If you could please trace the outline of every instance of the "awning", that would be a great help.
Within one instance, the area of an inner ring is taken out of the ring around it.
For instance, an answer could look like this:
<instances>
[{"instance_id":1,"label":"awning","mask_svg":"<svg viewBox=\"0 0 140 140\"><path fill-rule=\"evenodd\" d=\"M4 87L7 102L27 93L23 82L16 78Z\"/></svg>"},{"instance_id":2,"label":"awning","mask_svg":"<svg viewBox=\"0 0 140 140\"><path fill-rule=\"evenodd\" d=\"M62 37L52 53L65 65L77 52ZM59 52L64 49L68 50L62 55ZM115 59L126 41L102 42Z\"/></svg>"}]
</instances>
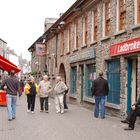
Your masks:
<instances>
[{"instance_id":1,"label":"awning","mask_svg":"<svg viewBox=\"0 0 140 140\"><path fill-rule=\"evenodd\" d=\"M12 70L15 70L16 73L20 72L21 70L14 64L2 56L0 54L0 68L1 68L6 71L9 72Z\"/></svg>"}]
</instances>

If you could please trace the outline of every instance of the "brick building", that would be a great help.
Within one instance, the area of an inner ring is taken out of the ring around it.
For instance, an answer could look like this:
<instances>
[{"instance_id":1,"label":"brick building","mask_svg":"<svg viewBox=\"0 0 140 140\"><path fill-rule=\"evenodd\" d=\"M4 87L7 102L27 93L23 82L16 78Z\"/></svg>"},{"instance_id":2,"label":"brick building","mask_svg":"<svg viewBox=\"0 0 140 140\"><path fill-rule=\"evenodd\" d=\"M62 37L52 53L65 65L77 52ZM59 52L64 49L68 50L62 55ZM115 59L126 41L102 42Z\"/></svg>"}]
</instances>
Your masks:
<instances>
[{"instance_id":1,"label":"brick building","mask_svg":"<svg viewBox=\"0 0 140 140\"><path fill-rule=\"evenodd\" d=\"M133 104L136 100L139 93L140 95L140 37L139 39L140 31L140 0L77 0L50 28L42 35L46 37L46 46L47 50L46 57L46 62L48 70L48 74L52 77L52 81L56 75L61 75L64 79L70 88L69 95L70 99L74 99L78 103L94 103L92 96L91 90L92 82L97 76L100 70L104 71L104 77L108 80L110 89L109 94L106 105L110 113L121 116L130 111L131 104Z\"/></svg>"}]
</instances>

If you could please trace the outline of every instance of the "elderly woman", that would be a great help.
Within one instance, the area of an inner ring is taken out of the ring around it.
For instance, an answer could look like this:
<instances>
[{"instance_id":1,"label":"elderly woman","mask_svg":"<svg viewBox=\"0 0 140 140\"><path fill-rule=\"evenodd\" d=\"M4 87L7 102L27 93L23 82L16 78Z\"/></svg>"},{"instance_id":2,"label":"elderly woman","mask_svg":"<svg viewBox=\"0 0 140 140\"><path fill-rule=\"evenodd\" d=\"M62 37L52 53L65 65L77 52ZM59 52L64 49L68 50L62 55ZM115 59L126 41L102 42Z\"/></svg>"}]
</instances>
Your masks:
<instances>
[{"instance_id":1,"label":"elderly woman","mask_svg":"<svg viewBox=\"0 0 140 140\"><path fill-rule=\"evenodd\" d=\"M28 105L27 112L30 112L31 110L31 113L34 113L35 103L36 94L38 93L38 87L36 83L35 82L34 77L30 77L28 82L26 84L24 88L25 93L27 96L27 103Z\"/></svg>"},{"instance_id":2,"label":"elderly woman","mask_svg":"<svg viewBox=\"0 0 140 140\"><path fill-rule=\"evenodd\" d=\"M50 82L48 80L48 76L46 75L44 75L43 78L42 82L41 80L39 84L39 89L40 103L40 112L43 112L44 110L44 102L45 104L45 112L48 113L49 106L48 105L49 95L51 91L52 91Z\"/></svg>"},{"instance_id":3,"label":"elderly woman","mask_svg":"<svg viewBox=\"0 0 140 140\"><path fill-rule=\"evenodd\" d=\"M55 99L56 113L60 113L63 114L64 112L64 106L63 102L65 91L67 90L67 86L65 84L62 80L60 76L57 76L56 79L56 84L54 90L55 95Z\"/></svg>"}]
</instances>

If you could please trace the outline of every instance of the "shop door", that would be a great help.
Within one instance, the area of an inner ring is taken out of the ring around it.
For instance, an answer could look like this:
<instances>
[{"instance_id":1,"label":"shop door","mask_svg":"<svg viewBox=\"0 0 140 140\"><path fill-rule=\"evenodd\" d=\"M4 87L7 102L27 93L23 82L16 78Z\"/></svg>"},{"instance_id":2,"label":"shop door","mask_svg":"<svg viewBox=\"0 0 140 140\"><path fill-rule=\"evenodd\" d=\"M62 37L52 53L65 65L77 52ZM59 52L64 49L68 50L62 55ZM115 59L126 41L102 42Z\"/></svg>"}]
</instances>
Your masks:
<instances>
[{"instance_id":1,"label":"shop door","mask_svg":"<svg viewBox=\"0 0 140 140\"><path fill-rule=\"evenodd\" d=\"M83 91L84 79L84 68L82 64L80 67L80 72L81 84L81 101L83 101Z\"/></svg>"},{"instance_id":2,"label":"shop door","mask_svg":"<svg viewBox=\"0 0 140 140\"><path fill-rule=\"evenodd\" d=\"M136 67L137 69L137 63L136 59L128 59L128 75L127 90L127 112L130 112L131 108L131 105L135 103L137 94L137 84L136 80L137 82L136 78L137 72Z\"/></svg>"}]
</instances>

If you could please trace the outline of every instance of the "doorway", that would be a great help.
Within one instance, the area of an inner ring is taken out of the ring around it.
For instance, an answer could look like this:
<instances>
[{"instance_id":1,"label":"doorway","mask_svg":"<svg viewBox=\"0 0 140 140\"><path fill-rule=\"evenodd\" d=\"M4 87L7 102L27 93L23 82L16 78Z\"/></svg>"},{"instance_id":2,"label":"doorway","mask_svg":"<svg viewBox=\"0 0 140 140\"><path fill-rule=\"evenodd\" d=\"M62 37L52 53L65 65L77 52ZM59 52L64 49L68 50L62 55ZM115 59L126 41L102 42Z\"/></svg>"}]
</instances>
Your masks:
<instances>
[{"instance_id":1,"label":"doorway","mask_svg":"<svg viewBox=\"0 0 140 140\"><path fill-rule=\"evenodd\" d=\"M131 107L133 103L134 104L136 100L137 94L137 77L136 79L137 75L137 59L129 59L127 60L128 64L128 74L127 89L127 112L130 112L131 111Z\"/></svg>"},{"instance_id":2,"label":"doorway","mask_svg":"<svg viewBox=\"0 0 140 140\"><path fill-rule=\"evenodd\" d=\"M83 95L84 89L83 91L84 85L84 66L82 65L80 65L80 77L81 83L80 81L81 85L81 103L83 100Z\"/></svg>"}]
</instances>

